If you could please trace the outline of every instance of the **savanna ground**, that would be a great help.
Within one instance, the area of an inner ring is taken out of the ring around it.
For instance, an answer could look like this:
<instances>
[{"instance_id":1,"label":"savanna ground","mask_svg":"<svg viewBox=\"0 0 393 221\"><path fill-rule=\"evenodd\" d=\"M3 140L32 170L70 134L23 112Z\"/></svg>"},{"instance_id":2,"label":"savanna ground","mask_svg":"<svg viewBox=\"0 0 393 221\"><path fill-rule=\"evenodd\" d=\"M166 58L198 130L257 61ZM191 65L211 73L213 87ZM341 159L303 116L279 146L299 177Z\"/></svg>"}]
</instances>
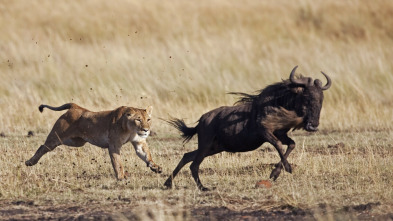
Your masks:
<instances>
[{"instance_id":1,"label":"savanna ground","mask_svg":"<svg viewBox=\"0 0 393 221\"><path fill-rule=\"evenodd\" d=\"M118 1L114 4L108 1L39 1L29 2L16 0L0 2L0 111L0 219L24 220L41 219L77 220L90 219L117 220L135 219L146 220L262 219L357 220L393 220L393 74L393 2L385 0L367 1L354 0L296 1L223 1ZM283 172L270 188L256 187L255 182L268 178L273 165L279 161L277 154L268 143L253 152L238 154L225 153L206 158L201 167L201 181L215 190L200 193L191 177L188 165L175 177L173 190L165 190L162 185L184 153L195 149L197 145L195 138L184 146L177 132L160 120L171 116L183 118L191 125L205 112L219 106L233 104L237 98L226 94L232 91L253 92L287 77L296 64L301 74L324 80L319 70L331 75L333 86L326 91L319 132L311 134L303 131L290 132L298 146L288 158L294 169L293 175ZM87 144L82 148L70 148L61 146L44 156L36 166L27 168L24 163L44 141L52 125L62 113L49 111L40 114L37 107L43 103L56 106L72 101L91 110L109 110L123 105L139 107L154 106L154 130L157 134L148 139L154 159L165 171L161 174L153 174L136 155L129 143L122 150L124 165L132 177L124 181L116 181L107 151ZM28 131L34 131L34 136L27 137Z\"/></svg>"}]
</instances>

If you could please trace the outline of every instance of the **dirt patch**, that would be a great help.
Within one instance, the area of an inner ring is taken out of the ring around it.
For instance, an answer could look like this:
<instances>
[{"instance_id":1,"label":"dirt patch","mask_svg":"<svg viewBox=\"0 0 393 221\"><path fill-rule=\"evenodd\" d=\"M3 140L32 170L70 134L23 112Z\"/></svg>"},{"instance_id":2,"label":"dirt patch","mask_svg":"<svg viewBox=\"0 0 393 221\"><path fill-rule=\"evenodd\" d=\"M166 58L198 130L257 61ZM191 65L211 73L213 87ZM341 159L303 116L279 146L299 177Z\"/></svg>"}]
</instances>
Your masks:
<instances>
[{"instance_id":1,"label":"dirt patch","mask_svg":"<svg viewBox=\"0 0 393 221\"><path fill-rule=\"evenodd\" d=\"M192 215L197 220L316 220L310 212L299 209L276 208L276 209L269 211L265 210L247 211L234 211L229 209L225 207L203 207L205 208L200 208L193 210Z\"/></svg>"},{"instance_id":2,"label":"dirt patch","mask_svg":"<svg viewBox=\"0 0 393 221\"><path fill-rule=\"evenodd\" d=\"M211 207L183 208L180 210L163 210L158 212L148 209L142 212L133 205L133 206L128 203L123 203L115 202L109 206L93 202L88 205L79 206L71 205L50 205L50 201L44 205L38 205L33 201L20 201L4 202L0 202L0 218L8 220L144 220L148 218L151 220L158 220L164 218L175 218L183 220L287 220L316 220L331 217L335 220L340 219L363 220L393 220L393 213L378 215L372 215L371 210L381 204L379 203L371 203L346 207L333 213L329 213L325 206L321 206L316 210L300 209L290 205L286 205L266 210L246 210L240 211L232 210L226 207Z\"/></svg>"},{"instance_id":3,"label":"dirt patch","mask_svg":"<svg viewBox=\"0 0 393 221\"><path fill-rule=\"evenodd\" d=\"M371 203L363 204L352 206L345 206L343 209L343 211L347 212L350 211L354 211L361 212L370 210L375 207L381 205L380 201L375 203Z\"/></svg>"}]
</instances>

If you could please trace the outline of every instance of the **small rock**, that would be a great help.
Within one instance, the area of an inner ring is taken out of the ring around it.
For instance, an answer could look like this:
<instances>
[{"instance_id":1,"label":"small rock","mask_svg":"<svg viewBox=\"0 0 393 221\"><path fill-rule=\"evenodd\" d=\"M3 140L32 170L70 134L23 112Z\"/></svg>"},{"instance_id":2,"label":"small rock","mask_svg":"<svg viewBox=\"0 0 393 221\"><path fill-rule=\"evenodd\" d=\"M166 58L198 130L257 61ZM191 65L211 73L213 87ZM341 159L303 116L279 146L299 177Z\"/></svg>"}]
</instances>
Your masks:
<instances>
[{"instance_id":1,"label":"small rock","mask_svg":"<svg viewBox=\"0 0 393 221\"><path fill-rule=\"evenodd\" d=\"M259 188L258 187L270 188L272 187L272 183L268 180L261 180L257 182L255 186L255 187Z\"/></svg>"}]
</instances>

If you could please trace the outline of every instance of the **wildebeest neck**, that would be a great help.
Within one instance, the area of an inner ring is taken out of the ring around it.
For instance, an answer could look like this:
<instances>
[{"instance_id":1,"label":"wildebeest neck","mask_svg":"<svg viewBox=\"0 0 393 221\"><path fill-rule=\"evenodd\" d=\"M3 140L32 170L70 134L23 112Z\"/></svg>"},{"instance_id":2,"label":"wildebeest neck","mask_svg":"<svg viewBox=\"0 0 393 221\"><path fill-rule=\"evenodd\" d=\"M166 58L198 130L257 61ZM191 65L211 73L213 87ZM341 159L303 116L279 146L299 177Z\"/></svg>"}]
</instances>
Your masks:
<instances>
[{"instance_id":1,"label":"wildebeest neck","mask_svg":"<svg viewBox=\"0 0 393 221\"><path fill-rule=\"evenodd\" d=\"M303 96L293 92L289 81L284 81L268 86L264 89L260 90L258 94L253 95L244 93L230 93L232 94L241 96L239 100L234 104L239 104L252 103L252 105L260 111L267 111L269 107L281 107L287 110L291 111L295 111L298 116L304 116L303 100ZM269 113L264 113L265 115Z\"/></svg>"}]
</instances>

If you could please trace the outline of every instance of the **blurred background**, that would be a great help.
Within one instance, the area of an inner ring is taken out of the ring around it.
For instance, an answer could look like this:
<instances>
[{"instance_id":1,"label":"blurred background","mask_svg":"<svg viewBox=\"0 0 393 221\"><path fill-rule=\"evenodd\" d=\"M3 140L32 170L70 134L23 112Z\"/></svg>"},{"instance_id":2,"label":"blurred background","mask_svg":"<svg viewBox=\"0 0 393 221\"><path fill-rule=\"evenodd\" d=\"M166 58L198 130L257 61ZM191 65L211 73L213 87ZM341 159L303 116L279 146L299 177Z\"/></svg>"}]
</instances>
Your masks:
<instances>
[{"instance_id":1,"label":"blurred background","mask_svg":"<svg viewBox=\"0 0 393 221\"><path fill-rule=\"evenodd\" d=\"M321 130L391 130L393 121L393 1L383 0L368 1L364 0L284 1L235 0L167 1L145 1L127 0L111 1L97 0L75 1L53 1L49 0L31 1L14 0L0 2L0 132L15 134L24 133L29 130L47 132L61 113L49 111L40 114L37 107L41 104L57 106L70 102L74 102L92 111L109 110L123 105L144 108L151 104L154 108L154 127L158 132L167 126L157 118L182 117L189 123L196 122L204 112L223 105L231 105L238 99L226 93L233 91L251 93L268 85L287 78L294 65L299 65L298 73L326 81L319 71L323 71L332 77L333 86L325 92L325 99L321 116Z\"/></svg>"}]
</instances>

